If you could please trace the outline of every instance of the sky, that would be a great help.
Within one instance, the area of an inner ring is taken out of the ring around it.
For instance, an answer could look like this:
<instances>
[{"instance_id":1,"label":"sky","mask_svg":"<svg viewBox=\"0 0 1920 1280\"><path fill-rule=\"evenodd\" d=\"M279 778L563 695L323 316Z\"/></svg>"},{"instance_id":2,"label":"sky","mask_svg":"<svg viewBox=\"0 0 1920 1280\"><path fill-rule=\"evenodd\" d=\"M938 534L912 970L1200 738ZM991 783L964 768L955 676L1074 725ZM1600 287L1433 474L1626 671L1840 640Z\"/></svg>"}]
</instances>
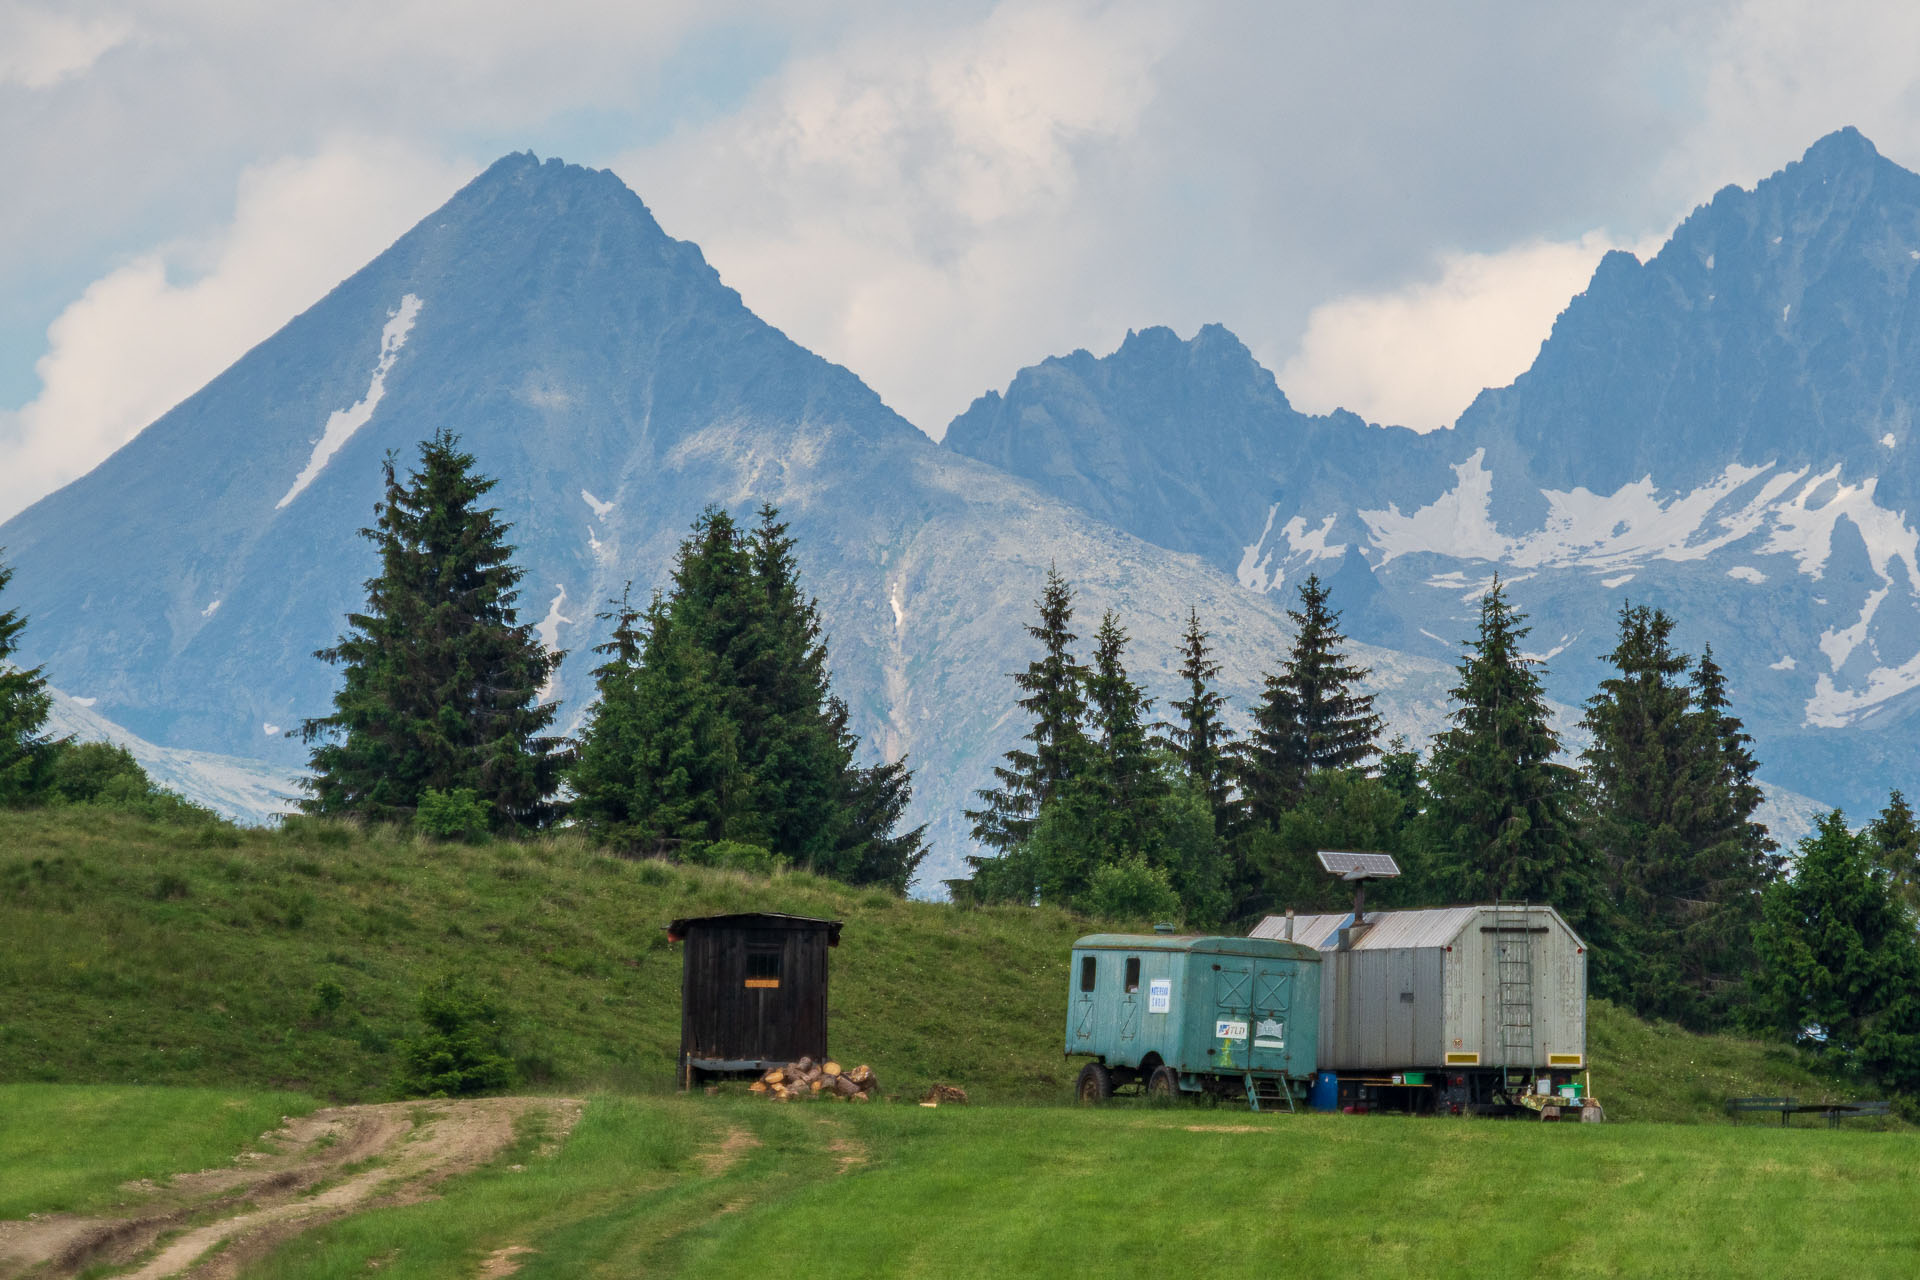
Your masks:
<instances>
[{"instance_id":1,"label":"sky","mask_svg":"<svg viewBox=\"0 0 1920 1280\"><path fill-rule=\"evenodd\" d=\"M1224 323L1246 341L1298 407L1429 429L1449 425L1480 388L1512 381L1608 248L1650 254L1688 211L1730 182L1750 187L1836 128L1854 124L1897 163L1920 165L1920 5L1800 1L1294 4L1283 0L946 0L942 3L696 0L390 0L264 5L243 0L0 0L0 459L0 518L79 476L379 252L500 154L521 149L616 171L674 236L694 241L751 308L801 343L860 374L895 408L934 437L976 397L1051 354L1112 351L1131 328Z\"/></svg>"}]
</instances>

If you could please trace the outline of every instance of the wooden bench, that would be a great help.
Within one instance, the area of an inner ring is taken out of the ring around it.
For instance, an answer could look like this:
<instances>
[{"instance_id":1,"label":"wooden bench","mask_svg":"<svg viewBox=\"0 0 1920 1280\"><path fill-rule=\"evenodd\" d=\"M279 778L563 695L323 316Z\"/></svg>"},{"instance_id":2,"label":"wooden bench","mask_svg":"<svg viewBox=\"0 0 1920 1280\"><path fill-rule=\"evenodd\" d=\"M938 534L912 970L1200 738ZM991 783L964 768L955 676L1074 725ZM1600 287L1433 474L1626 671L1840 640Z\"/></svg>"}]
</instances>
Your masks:
<instances>
[{"instance_id":1,"label":"wooden bench","mask_svg":"<svg viewBox=\"0 0 1920 1280\"><path fill-rule=\"evenodd\" d=\"M1725 1106L1729 1115L1753 1112L1779 1113L1784 1128L1793 1114L1818 1113L1826 1116L1829 1127L1837 1128L1843 1119L1867 1116L1887 1116L1892 1112L1889 1100L1869 1100L1842 1102L1803 1103L1792 1097L1739 1097L1726 1099Z\"/></svg>"}]
</instances>

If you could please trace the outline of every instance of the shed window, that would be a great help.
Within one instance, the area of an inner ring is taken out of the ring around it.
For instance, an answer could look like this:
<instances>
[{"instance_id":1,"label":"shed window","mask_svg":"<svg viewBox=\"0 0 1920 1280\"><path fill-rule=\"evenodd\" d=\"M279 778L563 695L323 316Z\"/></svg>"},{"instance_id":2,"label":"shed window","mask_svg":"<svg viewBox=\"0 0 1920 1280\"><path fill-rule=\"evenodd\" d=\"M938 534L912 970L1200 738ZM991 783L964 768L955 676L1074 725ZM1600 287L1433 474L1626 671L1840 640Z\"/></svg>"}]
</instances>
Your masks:
<instances>
[{"instance_id":1,"label":"shed window","mask_svg":"<svg viewBox=\"0 0 1920 1280\"><path fill-rule=\"evenodd\" d=\"M1127 958L1125 969L1125 977L1124 988L1127 993L1137 993L1140 986L1140 978L1141 962L1138 956Z\"/></svg>"},{"instance_id":2,"label":"shed window","mask_svg":"<svg viewBox=\"0 0 1920 1280\"><path fill-rule=\"evenodd\" d=\"M776 989L780 986L780 967L781 953L778 948L749 948L746 957L745 987L751 988Z\"/></svg>"},{"instance_id":3,"label":"shed window","mask_svg":"<svg viewBox=\"0 0 1920 1280\"><path fill-rule=\"evenodd\" d=\"M1097 970L1097 957L1090 955L1082 957L1080 977L1080 991L1089 993L1095 989Z\"/></svg>"}]
</instances>

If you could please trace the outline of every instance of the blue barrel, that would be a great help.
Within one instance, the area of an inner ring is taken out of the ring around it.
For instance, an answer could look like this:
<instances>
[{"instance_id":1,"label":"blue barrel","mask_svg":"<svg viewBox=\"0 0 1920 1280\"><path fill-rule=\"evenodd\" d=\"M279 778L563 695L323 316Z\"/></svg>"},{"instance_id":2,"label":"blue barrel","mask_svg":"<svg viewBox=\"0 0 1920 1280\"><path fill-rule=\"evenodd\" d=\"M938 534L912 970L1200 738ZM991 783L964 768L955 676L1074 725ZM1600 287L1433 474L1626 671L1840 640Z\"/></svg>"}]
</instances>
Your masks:
<instances>
[{"instance_id":1,"label":"blue barrel","mask_svg":"<svg viewBox=\"0 0 1920 1280\"><path fill-rule=\"evenodd\" d=\"M1308 1102L1310 1109L1320 1111L1335 1111L1338 1105L1338 1078L1333 1072L1316 1072L1309 1091Z\"/></svg>"}]
</instances>

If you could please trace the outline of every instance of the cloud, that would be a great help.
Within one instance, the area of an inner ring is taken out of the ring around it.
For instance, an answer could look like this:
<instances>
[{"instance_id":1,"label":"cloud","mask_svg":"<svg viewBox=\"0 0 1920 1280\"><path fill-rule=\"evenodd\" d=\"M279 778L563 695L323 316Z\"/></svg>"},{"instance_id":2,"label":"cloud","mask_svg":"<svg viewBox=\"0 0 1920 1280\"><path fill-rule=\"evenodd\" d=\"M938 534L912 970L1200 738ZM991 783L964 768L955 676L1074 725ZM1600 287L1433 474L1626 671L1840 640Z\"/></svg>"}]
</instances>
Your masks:
<instances>
[{"instance_id":1,"label":"cloud","mask_svg":"<svg viewBox=\"0 0 1920 1280\"><path fill-rule=\"evenodd\" d=\"M199 388L370 259L451 194L473 172L470 164L449 165L394 145L343 142L311 156L282 160L250 169L241 177L230 223L217 235L144 253L95 282L55 320L48 332L49 349L36 365L43 389L32 402L0 418L8 465L0 482L0 519L88 470L157 417Z\"/></svg>"},{"instance_id":2,"label":"cloud","mask_svg":"<svg viewBox=\"0 0 1920 1280\"><path fill-rule=\"evenodd\" d=\"M618 159L613 167L653 203L671 232L694 237L750 305L805 344L859 372L908 417L938 434L948 416L1008 370L1045 354L1033 344L1076 306L1069 280L1087 267L1085 250L1101 238L1087 217L1089 157L1124 146L1155 102L1154 67L1169 30L1163 6L1067 3L1001 4L978 23L890 29L790 65L739 113Z\"/></svg>"},{"instance_id":3,"label":"cloud","mask_svg":"<svg viewBox=\"0 0 1920 1280\"><path fill-rule=\"evenodd\" d=\"M1658 247L1658 241L1630 247L1597 230L1571 242L1534 241L1494 254L1444 254L1437 278L1415 282L1400 290L1343 296L1313 309L1297 352L1278 375L1296 406L1311 413L1345 407L1371 421L1429 430L1451 424L1482 388L1505 386L1531 364L1558 314L1584 289L1601 256L1610 249L1629 248L1644 256Z\"/></svg>"},{"instance_id":4,"label":"cloud","mask_svg":"<svg viewBox=\"0 0 1920 1280\"><path fill-rule=\"evenodd\" d=\"M103 54L128 40L134 29L133 22L121 16L104 16L84 19L21 3L0 3L0 86L14 84L33 90L45 89L88 70Z\"/></svg>"}]
</instances>

